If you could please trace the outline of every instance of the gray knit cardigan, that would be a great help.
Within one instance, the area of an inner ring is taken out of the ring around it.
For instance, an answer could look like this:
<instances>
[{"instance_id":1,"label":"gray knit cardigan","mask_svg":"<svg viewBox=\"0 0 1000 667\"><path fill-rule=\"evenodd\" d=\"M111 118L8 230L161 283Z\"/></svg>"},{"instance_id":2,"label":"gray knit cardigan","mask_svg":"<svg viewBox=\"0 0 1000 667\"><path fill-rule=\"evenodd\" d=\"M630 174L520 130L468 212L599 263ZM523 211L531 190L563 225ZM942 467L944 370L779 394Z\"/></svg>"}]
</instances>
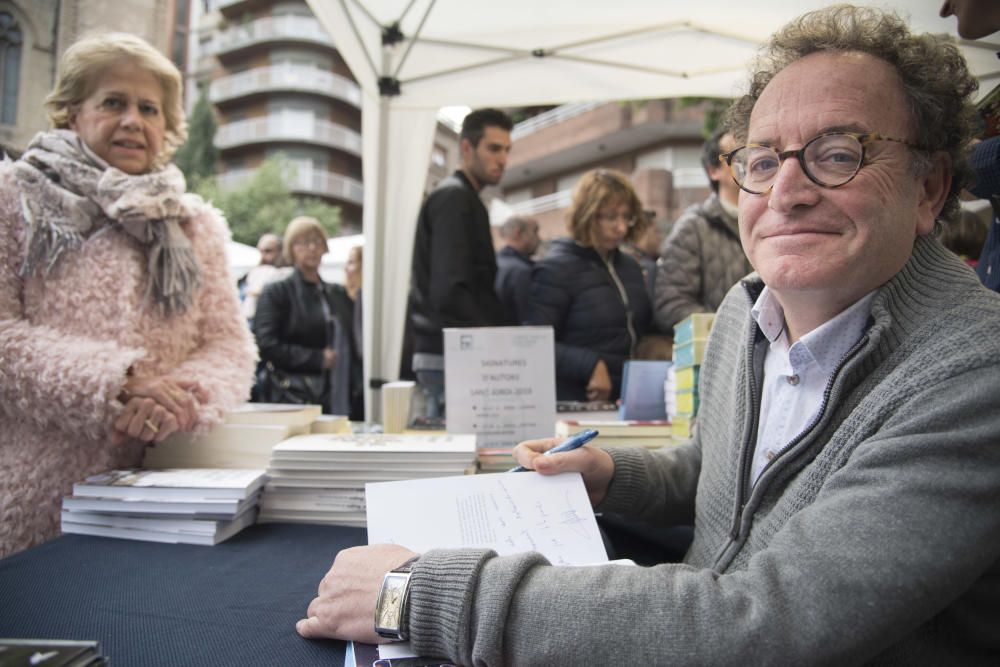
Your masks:
<instances>
[{"instance_id":1,"label":"gray knit cardigan","mask_svg":"<svg viewBox=\"0 0 1000 667\"><path fill-rule=\"evenodd\" d=\"M820 417L766 468L752 489L747 481L756 430L764 345L748 313L762 282L753 275L731 291L717 315L701 377L700 428L692 441L659 451L614 448L615 476L601 511L627 512L662 525L695 519L695 540L684 562L647 568L550 566L537 553L498 558L484 550L437 550L426 553L413 568L410 628L413 646L424 655L443 655L466 665L701 665L1000 664L1000 296L981 287L973 273L933 239L919 238L907 266L877 292L866 334L843 360L829 385Z\"/></svg>"}]
</instances>

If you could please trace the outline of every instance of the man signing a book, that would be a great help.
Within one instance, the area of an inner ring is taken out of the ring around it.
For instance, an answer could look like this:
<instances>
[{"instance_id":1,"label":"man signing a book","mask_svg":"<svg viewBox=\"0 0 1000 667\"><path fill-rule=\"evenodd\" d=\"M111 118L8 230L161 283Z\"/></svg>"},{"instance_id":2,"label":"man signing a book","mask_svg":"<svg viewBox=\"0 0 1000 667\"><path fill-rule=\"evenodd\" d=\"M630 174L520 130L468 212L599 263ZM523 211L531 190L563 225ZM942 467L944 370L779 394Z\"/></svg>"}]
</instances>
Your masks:
<instances>
[{"instance_id":1,"label":"man signing a book","mask_svg":"<svg viewBox=\"0 0 1000 667\"><path fill-rule=\"evenodd\" d=\"M374 641L403 636L420 655L442 656L464 665L980 664L995 664L1000 652L1000 512L996 511L1000 484L1000 296L984 288L971 270L936 241L934 229L958 215L958 194L970 175L965 159L976 83L953 42L911 32L901 17L875 9L839 5L807 14L777 32L754 65L749 90L730 110L725 121L738 147L722 156L740 188L739 223L742 244L756 272L731 289L718 311L701 372L699 425L690 441L662 449L587 447L542 458L553 440L523 442L514 452L519 463L546 475L580 470L596 510L628 514L657 526L694 522L695 538L683 562L646 567L553 567L534 552L500 558L488 550L432 550L420 555L390 544L341 551L297 628L302 636ZM381 595L383 580L399 584L396 596Z\"/></svg>"}]
</instances>

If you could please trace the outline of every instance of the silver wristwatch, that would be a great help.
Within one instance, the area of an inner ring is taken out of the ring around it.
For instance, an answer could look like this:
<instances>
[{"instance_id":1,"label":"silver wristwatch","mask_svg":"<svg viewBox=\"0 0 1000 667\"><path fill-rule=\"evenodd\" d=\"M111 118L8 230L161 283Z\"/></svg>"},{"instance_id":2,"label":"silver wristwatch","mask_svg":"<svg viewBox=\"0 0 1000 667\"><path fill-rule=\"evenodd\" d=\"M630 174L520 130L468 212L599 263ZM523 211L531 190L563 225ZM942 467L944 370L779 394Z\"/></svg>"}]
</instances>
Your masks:
<instances>
[{"instance_id":1,"label":"silver wristwatch","mask_svg":"<svg viewBox=\"0 0 1000 667\"><path fill-rule=\"evenodd\" d=\"M399 641L409 639L403 630L408 610L409 583L412 565L419 557L414 557L384 575L382 584L375 608L374 629L379 636Z\"/></svg>"}]
</instances>

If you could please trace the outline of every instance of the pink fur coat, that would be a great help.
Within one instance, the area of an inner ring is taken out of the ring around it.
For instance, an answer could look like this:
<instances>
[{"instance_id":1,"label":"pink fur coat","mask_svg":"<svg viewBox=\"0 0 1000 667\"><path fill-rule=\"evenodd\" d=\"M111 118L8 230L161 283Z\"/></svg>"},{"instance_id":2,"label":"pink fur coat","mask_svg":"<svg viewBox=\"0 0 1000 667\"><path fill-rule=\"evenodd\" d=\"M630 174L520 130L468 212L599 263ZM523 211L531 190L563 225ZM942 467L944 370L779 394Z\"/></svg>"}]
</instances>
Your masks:
<instances>
[{"instance_id":1,"label":"pink fur coat","mask_svg":"<svg viewBox=\"0 0 1000 667\"><path fill-rule=\"evenodd\" d=\"M223 411L248 399L257 350L239 310L236 288L223 253L230 232L220 213L193 195L187 195L195 213L183 224L201 267L202 286L195 293L193 306L184 314L163 317L143 298L146 281L145 257L132 238L110 227L86 240L81 248L64 255L46 279L18 277L25 251L25 232L19 193L9 167L0 164L0 557L58 536L61 499L72 492L72 484L90 474L113 468L139 464L143 448L138 442L115 447L110 444L111 425L123 407L117 398L130 368L139 376L163 375L201 383L210 398L202 405L196 430L204 431L222 420Z\"/></svg>"}]
</instances>

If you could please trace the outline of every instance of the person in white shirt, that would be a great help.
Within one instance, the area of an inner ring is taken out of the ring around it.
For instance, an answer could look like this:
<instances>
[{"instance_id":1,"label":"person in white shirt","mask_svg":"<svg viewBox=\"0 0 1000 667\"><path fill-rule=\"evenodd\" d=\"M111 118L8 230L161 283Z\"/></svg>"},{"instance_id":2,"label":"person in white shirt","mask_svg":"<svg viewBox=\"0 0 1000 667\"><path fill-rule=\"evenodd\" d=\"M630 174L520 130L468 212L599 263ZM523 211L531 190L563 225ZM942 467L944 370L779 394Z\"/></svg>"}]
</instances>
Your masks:
<instances>
[{"instance_id":1,"label":"person in white shirt","mask_svg":"<svg viewBox=\"0 0 1000 667\"><path fill-rule=\"evenodd\" d=\"M241 308L245 318L251 326L256 312L257 302L265 285L272 281L286 274L278 269L281 257L281 238L274 233L265 233L258 239L257 248L260 253L260 264L249 271L244 278L244 290Z\"/></svg>"}]
</instances>

